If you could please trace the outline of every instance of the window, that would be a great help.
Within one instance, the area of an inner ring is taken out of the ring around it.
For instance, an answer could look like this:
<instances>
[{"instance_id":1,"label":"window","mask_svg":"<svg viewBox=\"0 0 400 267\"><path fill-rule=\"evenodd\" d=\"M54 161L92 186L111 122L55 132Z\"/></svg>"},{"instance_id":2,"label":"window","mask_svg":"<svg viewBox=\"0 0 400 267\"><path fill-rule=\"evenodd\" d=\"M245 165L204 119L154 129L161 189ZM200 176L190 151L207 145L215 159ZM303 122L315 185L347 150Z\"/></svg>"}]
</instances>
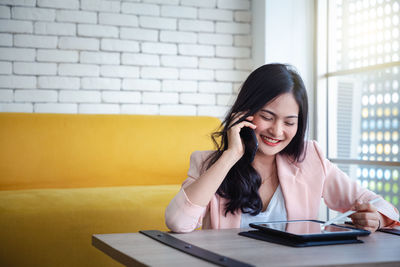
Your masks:
<instances>
[{"instance_id":1,"label":"window","mask_svg":"<svg viewBox=\"0 0 400 267\"><path fill-rule=\"evenodd\" d=\"M400 172L400 138L400 104L399 100L400 84L400 0L322 0L317 2L317 31L318 61L316 91L317 128L316 133L317 138L326 148L328 158L337 165L352 178L357 180L362 186L379 194L400 209L399 192L400 182L399 178Z\"/></svg>"}]
</instances>

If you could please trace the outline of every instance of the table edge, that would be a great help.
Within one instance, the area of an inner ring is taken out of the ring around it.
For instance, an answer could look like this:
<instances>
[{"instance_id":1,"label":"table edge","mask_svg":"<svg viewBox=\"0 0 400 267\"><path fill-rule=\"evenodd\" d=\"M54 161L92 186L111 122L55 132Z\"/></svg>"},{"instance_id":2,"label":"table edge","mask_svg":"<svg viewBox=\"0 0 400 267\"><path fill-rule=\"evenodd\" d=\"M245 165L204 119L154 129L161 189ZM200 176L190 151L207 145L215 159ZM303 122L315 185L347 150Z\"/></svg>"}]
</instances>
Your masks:
<instances>
[{"instance_id":1,"label":"table edge","mask_svg":"<svg viewBox=\"0 0 400 267\"><path fill-rule=\"evenodd\" d=\"M92 246L93 246L101 251L113 259L122 264L126 266L148 266L143 263L138 261L114 248L103 241L96 236L98 235L92 235Z\"/></svg>"}]
</instances>

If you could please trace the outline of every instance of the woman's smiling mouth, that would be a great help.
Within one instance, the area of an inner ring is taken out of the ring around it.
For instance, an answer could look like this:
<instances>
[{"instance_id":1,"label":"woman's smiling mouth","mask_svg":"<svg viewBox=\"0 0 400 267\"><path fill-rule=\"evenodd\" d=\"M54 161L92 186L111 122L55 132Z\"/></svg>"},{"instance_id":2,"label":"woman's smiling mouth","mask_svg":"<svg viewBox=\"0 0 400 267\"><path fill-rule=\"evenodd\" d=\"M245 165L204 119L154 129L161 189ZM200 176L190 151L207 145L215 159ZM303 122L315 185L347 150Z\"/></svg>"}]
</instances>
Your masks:
<instances>
[{"instance_id":1,"label":"woman's smiling mouth","mask_svg":"<svg viewBox=\"0 0 400 267\"><path fill-rule=\"evenodd\" d=\"M274 139L266 136L260 135L263 142L264 143L270 146L275 146L279 144L282 141L278 139Z\"/></svg>"}]
</instances>

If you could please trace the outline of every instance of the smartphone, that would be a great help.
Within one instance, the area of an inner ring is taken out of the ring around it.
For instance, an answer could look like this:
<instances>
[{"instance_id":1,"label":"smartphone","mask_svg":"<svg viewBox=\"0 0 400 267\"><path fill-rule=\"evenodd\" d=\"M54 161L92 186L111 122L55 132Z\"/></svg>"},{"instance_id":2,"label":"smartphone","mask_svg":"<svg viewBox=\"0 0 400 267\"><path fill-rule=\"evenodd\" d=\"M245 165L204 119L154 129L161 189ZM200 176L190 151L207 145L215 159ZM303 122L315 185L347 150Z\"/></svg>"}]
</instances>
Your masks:
<instances>
[{"instance_id":1,"label":"smartphone","mask_svg":"<svg viewBox=\"0 0 400 267\"><path fill-rule=\"evenodd\" d=\"M240 132L240 135L244 143L245 147L245 152L242 158L242 160L246 162L247 163L251 163L254 159L256 152L258 148L258 141L255 133L253 129L249 127L243 127Z\"/></svg>"}]
</instances>

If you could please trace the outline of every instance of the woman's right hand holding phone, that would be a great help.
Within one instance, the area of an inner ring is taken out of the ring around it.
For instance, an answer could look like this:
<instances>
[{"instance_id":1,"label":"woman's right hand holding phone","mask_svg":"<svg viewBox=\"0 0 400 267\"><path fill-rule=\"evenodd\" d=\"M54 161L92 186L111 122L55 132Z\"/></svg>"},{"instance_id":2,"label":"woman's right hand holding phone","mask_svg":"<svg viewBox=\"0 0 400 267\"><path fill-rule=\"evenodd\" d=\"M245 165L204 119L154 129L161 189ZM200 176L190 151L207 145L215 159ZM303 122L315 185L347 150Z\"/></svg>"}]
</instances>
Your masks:
<instances>
[{"instance_id":1,"label":"woman's right hand holding phone","mask_svg":"<svg viewBox=\"0 0 400 267\"><path fill-rule=\"evenodd\" d=\"M244 127L249 127L255 130L256 125L252 124L253 116L248 116L245 121L235 124L244 114L244 112L234 114L234 118L231 123L232 127L230 127L227 133L228 143L228 147L214 164L196 180L184 189L187 196L191 202L201 206L206 206L212 198L225 177L234 164L243 156L245 149L244 144L240 136L240 130Z\"/></svg>"},{"instance_id":2,"label":"woman's right hand holding phone","mask_svg":"<svg viewBox=\"0 0 400 267\"><path fill-rule=\"evenodd\" d=\"M252 116L248 116L245 120L240 122L240 123L235 124L242 116L245 112L239 112L241 113L237 113L233 114L234 118L231 123L227 132L228 146L227 150L224 151L224 154L227 154L231 156L235 161L235 162L239 160L244 154L245 150L245 145L241 137L240 136L240 132L243 127L248 127L254 130L257 126L250 122L252 121L254 117Z\"/></svg>"}]
</instances>

